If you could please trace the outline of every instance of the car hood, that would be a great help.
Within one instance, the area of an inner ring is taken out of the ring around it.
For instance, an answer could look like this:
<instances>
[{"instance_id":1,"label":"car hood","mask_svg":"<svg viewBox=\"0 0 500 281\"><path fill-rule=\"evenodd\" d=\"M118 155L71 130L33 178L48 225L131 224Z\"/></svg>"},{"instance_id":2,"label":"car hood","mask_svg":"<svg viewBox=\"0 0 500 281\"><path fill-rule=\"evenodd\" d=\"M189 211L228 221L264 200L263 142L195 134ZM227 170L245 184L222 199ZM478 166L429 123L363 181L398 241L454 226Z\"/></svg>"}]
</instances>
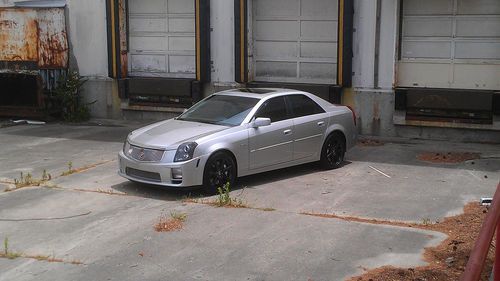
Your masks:
<instances>
[{"instance_id":1,"label":"car hood","mask_svg":"<svg viewBox=\"0 0 500 281\"><path fill-rule=\"evenodd\" d=\"M194 141L199 138L230 128L225 126L194 122L171 119L147 126L134 131L129 135L128 140L132 144L144 147L172 150L177 149L178 145L190 141Z\"/></svg>"}]
</instances>

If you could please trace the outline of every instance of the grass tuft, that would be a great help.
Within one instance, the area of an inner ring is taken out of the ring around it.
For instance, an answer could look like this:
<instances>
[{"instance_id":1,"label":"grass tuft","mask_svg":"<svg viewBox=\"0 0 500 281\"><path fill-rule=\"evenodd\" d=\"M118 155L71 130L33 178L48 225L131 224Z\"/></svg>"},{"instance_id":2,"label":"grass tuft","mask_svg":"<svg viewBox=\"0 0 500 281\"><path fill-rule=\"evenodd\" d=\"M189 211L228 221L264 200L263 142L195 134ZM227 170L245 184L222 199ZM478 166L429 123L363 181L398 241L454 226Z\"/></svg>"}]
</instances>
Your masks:
<instances>
[{"instance_id":1,"label":"grass tuft","mask_svg":"<svg viewBox=\"0 0 500 281\"><path fill-rule=\"evenodd\" d=\"M176 231L182 229L183 225L187 218L187 214L185 213L181 213L173 211L171 213L170 211L170 216L163 215L163 214L159 217L158 221L154 226L155 231L160 232L165 232Z\"/></svg>"}]
</instances>

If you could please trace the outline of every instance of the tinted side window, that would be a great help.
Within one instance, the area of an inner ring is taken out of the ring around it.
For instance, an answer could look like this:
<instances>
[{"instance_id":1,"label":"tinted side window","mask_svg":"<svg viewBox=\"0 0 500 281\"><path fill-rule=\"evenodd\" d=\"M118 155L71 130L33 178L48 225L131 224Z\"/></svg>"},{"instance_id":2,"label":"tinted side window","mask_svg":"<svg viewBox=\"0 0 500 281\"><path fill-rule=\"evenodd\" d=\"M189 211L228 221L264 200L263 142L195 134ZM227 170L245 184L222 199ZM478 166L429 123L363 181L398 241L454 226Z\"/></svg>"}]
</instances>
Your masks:
<instances>
[{"instance_id":1,"label":"tinted side window","mask_svg":"<svg viewBox=\"0 0 500 281\"><path fill-rule=\"evenodd\" d=\"M288 100L292 109L294 117L301 117L303 116L317 114L326 112L319 105L308 97L304 95L292 95L287 97Z\"/></svg>"},{"instance_id":2,"label":"tinted side window","mask_svg":"<svg viewBox=\"0 0 500 281\"><path fill-rule=\"evenodd\" d=\"M287 113L284 97L277 97L269 100L264 103L259 109L255 116L257 118L261 117L264 118L270 118L272 122L276 122L287 119L288 118Z\"/></svg>"}]
</instances>

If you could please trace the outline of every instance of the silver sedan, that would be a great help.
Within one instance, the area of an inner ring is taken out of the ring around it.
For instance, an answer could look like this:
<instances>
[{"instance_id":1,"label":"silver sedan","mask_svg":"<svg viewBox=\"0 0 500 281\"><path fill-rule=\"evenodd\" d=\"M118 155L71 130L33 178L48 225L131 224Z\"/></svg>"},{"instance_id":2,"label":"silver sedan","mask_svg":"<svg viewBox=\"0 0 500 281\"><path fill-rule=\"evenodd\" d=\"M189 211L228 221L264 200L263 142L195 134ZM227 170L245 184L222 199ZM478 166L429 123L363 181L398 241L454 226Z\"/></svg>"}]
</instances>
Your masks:
<instances>
[{"instance_id":1,"label":"silver sedan","mask_svg":"<svg viewBox=\"0 0 500 281\"><path fill-rule=\"evenodd\" d=\"M129 134L119 155L119 174L132 181L178 188L194 186L203 186L208 192L216 192L218 188L227 183L233 184L238 177L316 161L326 169L333 169L341 166L346 151L356 143L357 134L355 114L350 108L331 104L316 96L302 91L283 89L237 89L216 93L204 99L176 118L160 122L135 130Z\"/></svg>"}]
</instances>

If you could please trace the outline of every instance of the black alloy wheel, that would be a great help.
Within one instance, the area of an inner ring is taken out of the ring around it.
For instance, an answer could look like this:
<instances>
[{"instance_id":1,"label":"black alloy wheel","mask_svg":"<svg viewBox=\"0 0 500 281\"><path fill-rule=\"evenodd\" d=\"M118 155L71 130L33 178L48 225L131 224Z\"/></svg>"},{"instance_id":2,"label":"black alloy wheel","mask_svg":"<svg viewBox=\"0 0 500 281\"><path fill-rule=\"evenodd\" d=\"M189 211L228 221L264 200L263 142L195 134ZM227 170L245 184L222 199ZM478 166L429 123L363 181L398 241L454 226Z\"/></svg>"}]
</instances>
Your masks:
<instances>
[{"instance_id":1,"label":"black alloy wheel","mask_svg":"<svg viewBox=\"0 0 500 281\"><path fill-rule=\"evenodd\" d=\"M203 183L205 191L213 194L217 193L219 187L223 188L226 183L230 183L231 188L234 183L236 178L236 164L232 157L228 153L222 152L217 152L210 157L205 166Z\"/></svg>"},{"instance_id":2,"label":"black alloy wheel","mask_svg":"<svg viewBox=\"0 0 500 281\"><path fill-rule=\"evenodd\" d=\"M341 166L344 160L344 158L346 147L345 141L342 135L335 132L329 135L324 144L322 149L320 162L322 167L326 169L335 169Z\"/></svg>"}]
</instances>

